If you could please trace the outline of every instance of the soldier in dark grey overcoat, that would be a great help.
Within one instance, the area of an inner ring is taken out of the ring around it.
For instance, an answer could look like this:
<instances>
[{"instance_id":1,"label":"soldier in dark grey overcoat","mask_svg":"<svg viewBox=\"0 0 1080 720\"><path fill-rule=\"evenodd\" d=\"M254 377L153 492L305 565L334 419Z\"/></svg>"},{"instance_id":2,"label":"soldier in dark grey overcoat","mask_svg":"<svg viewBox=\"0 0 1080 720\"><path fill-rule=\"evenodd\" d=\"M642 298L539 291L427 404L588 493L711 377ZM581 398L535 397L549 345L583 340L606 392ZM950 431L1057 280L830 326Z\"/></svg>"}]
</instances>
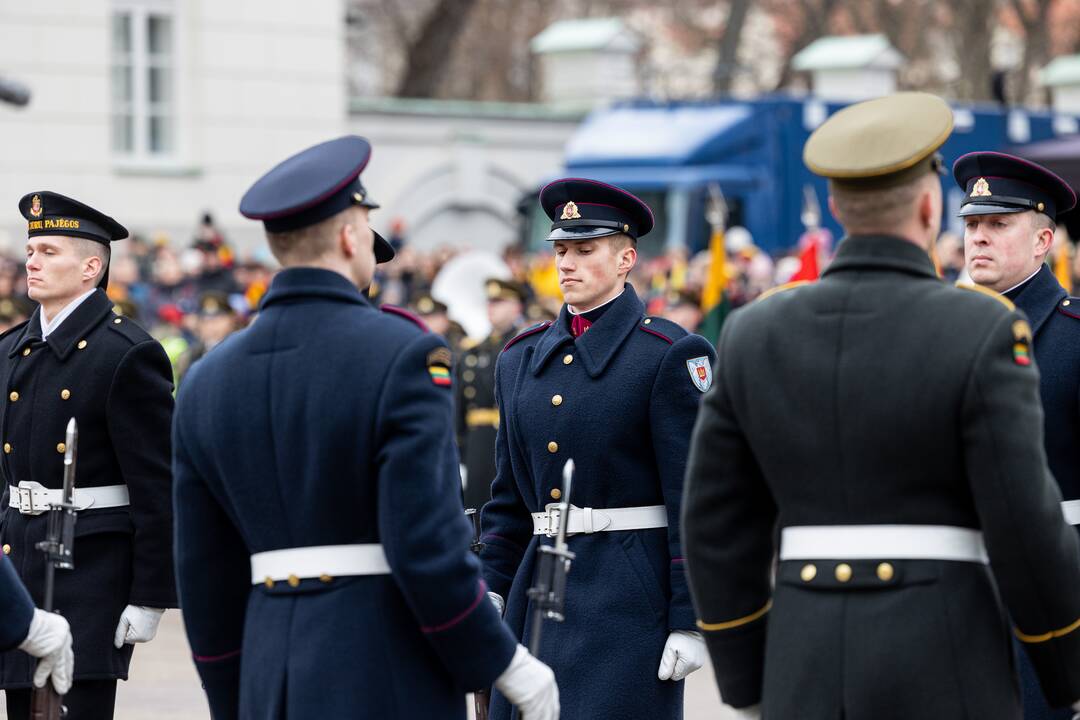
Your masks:
<instances>
[{"instance_id":1,"label":"soldier in dark grey overcoat","mask_svg":"<svg viewBox=\"0 0 1080 720\"><path fill-rule=\"evenodd\" d=\"M937 149L950 134L953 113L944 101L921 93L902 93L842 109L810 136L803 157L812 171L830 178L830 205L848 233L821 281L775 292L730 316L720 340L715 384L705 398L694 433L688 472L683 526L691 587L722 695L744 717L865 720L1019 719L1022 711L1011 641L1014 636L1024 642L1053 705L1066 706L1080 699L1080 542L1060 514L1060 495L1045 461L1037 372L1030 358L1031 327L1009 300L987 290L954 288L939 279L929 254L941 226L942 194Z\"/></svg>"}]
</instances>

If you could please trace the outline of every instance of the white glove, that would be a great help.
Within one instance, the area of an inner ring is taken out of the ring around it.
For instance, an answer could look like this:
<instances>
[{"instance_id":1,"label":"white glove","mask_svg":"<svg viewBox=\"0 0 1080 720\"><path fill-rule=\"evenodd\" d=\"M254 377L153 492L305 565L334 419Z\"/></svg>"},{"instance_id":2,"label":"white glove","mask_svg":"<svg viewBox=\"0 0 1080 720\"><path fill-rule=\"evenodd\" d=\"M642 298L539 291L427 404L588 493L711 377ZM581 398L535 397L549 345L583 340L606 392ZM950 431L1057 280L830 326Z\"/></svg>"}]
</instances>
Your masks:
<instances>
[{"instance_id":1,"label":"white glove","mask_svg":"<svg viewBox=\"0 0 1080 720\"><path fill-rule=\"evenodd\" d=\"M46 612L35 608L27 636L17 648L40 659L33 677L34 686L40 688L45 686L46 681L51 675L54 688L59 695L67 693L71 686L74 662L71 631L68 621L58 614Z\"/></svg>"},{"instance_id":2,"label":"white glove","mask_svg":"<svg viewBox=\"0 0 1080 720\"><path fill-rule=\"evenodd\" d=\"M560 711L558 689L553 672L548 666L532 656L524 646L519 644L513 657L506 670L495 680L494 685L511 703L517 707L524 720L558 720Z\"/></svg>"},{"instance_id":3,"label":"white glove","mask_svg":"<svg viewBox=\"0 0 1080 720\"><path fill-rule=\"evenodd\" d=\"M497 593L488 590L487 594L490 600L497 610L500 616L502 616L505 610L505 603L503 597Z\"/></svg>"},{"instance_id":4,"label":"white glove","mask_svg":"<svg viewBox=\"0 0 1080 720\"><path fill-rule=\"evenodd\" d=\"M700 632L677 630L670 633L664 648L658 672L658 679L665 680L679 681L703 666L706 656L706 647Z\"/></svg>"},{"instance_id":5,"label":"white glove","mask_svg":"<svg viewBox=\"0 0 1080 720\"><path fill-rule=\"evenodd\" d=\"M118 650L125 644L143 643L151 641L155 637L160 620L165 610L163 609L129 605L123 611L114 635L114 645Z\"/></svg>"},{"instance_id":6,"label":"white glove","mask_svg":"<svg viewBox=\"0 0 1080 720\"><path fill-rule=\"evenodd\" d=\"M761 720L762 715L761 710L761 704L755 705L743 708L733 708L735 720Z\"/></svg>"}]
</instances>

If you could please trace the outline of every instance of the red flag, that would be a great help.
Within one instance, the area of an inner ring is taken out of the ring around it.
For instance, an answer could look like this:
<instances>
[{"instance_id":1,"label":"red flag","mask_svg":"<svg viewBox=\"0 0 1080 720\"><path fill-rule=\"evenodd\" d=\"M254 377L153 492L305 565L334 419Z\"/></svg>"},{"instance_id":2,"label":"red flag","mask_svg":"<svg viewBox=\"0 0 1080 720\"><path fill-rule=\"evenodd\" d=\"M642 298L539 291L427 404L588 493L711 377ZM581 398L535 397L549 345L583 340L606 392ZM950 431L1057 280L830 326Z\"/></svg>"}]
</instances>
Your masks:
<instances>
[{"instance_id":1,"label":"red flag","mask_svg":"<svg viewBox=\"0 0 1080 720\"><path fill-rule=\"evenodd\" d=\"M812 281L818 279L820 275L818 258L819 244L818 239L816 237L809 239L799 256L801 264L800 269L791 276L790 281Z\"/></svg>"}]
</instances>

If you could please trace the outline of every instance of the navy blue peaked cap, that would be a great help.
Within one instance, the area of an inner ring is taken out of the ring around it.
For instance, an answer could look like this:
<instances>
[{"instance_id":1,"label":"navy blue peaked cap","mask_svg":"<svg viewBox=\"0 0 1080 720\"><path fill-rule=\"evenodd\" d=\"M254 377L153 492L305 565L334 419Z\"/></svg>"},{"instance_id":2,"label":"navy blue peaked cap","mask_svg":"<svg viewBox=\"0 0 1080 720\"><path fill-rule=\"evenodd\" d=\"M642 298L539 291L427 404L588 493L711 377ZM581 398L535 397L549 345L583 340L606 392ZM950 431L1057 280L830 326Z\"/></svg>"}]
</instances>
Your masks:
<instances>
[{"instance_id":1,"label":"navy blue peaked cap","mask_svg":"<svg viewBox=\"0 0 1080 720\"><path fill-rule=\"evenodd\" d=\"M651 230L654 224L653 214L647 204L632 194L617 187L593 180L580 178L566 178L551 182L541 190L539 199L542 207L552 221L551 231L547 240L580 240L624 233L635 239L645 235Z\"/></svg>"},{"instance_id":2,"label":"navy blue peaked cap","mask_svg":"<svg viewBox=\"0 0 1080 720\"><path fill-rule=\"evenodd\" d=\"M374 209L378 207L360 181L360 175L370 159L372 150L369 142L362 137L350 135L321 143L300 152L283 161L260 178L243 196L239 210L245 217L262 221L267 232L289 232L313 225L355 205ZM393 247L380 235L374 232L374 250L377 263L387 262L394 257Z\"/></svg>"},{"instance_id":3,"label":"navy blue peaked cap","mask_svg":"<svg viewBox=\"0 0 1080 720\"><path fill-rule=\"evenodd\" d=\"M1043 213L1054 219L1073 208L1077 201L1076 193L1063 179L1040 165L1018 157L998 152L973 152L960 157L953 166L953 175L959 186L966 191L958 216L1017 213L1031 210Z\"/></svg>"}]
</instances>

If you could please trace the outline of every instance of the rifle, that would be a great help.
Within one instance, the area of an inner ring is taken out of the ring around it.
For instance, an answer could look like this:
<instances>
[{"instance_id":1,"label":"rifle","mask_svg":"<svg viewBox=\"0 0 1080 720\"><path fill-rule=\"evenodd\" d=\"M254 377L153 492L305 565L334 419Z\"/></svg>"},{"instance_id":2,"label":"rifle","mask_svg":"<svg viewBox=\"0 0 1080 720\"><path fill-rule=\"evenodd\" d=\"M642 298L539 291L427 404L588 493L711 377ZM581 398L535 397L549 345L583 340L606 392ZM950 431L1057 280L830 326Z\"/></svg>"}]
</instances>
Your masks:
<instances>
[{"instance_id":1,"label":"rifle","mask_svg":"<svg viewBox=\"0 0 1080 720\"><path fill-rule=\"evenodd\" d=\"M75 524L77 516L73 500L78 436L76 419L72 417L67 425L63 485L60 504L50 504L46 540L38 543L34 547L46 554L45 590L43 608L47 612L53 612L55 573L56 569L69 570L74 569L73 550ZM67 710L62 703L62 697L55 690L48 680L43 688L33 688L31 697L30 720L59 720L67 716Z\"/></svg>"},{"instance_id":2,"label":"rifle","mask_svg":"<svg viewBox=\"0 0 1080 720\"><path fill-rule=\"evenodd\" d=\"M474 691L474 710L475 720L487 720L489 711L490 697L490 688L485 688ZM471 522L473 527L473 539L470 545L470 550L478 556L484 546L481 541L480 514L475 508L469 508L464 511Z\"/></svg>"},{"instance_id":3,"label":"rifle","mask_svg":"<svg viewBox=\"0 0 1080 720\"><path fill-rule=\"evenodd\" d=\"M576 554L568 550L566 536L572 478L574 470L573 459L568 459L563 469L563 487L559 503L555 506L557 526L554 545L539 545L537 551L539 556L534 586L526 593L533 603L529 650L534 657L538 657L542 627L545 619L561 622L565 619L563 613L565 596L566 578Z\"/></svg>"}]
</instances>

